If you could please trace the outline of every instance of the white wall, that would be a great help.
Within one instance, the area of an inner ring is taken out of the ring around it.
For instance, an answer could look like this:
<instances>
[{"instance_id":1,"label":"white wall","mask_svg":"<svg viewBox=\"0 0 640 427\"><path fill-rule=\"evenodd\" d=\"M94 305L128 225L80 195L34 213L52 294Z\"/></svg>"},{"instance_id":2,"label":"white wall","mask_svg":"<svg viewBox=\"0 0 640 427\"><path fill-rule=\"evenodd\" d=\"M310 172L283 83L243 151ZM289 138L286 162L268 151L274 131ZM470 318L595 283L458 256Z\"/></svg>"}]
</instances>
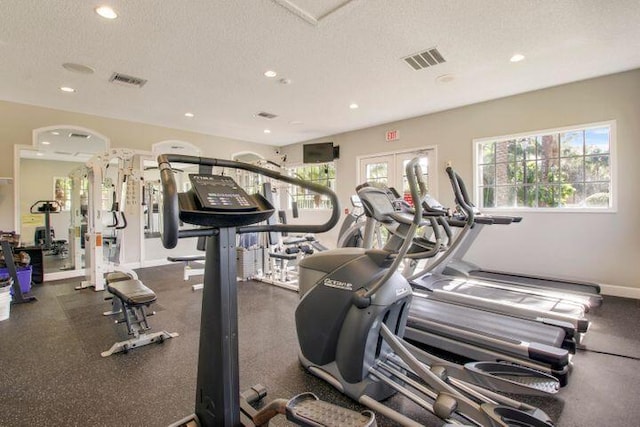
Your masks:
<instances>
[{"instance_id":1,"label":"white wall","mask_svg":"<svg viewBox=\"0 0 640 427\"><path fill-rule=\"evenodd\" d=\"M275 160L275 150L270 146L216 136L207 135L175 129L58 110L8 102L0 100L0 150L3 154L0 158L0 177L13 177L13 145L32 145L32 131L40 127L61 125L78 126L94 130L110 139L112 148L127 148L150 151L154 143L169 140L177 140L189 142L201 148L203 156L231 159L232 154L239 152L253 152L261 155L270 160ZM10 185L0 185L0 230L12 230L14 226L14 182Z\"/></svg>"},{"instance_id":2,"label":"white wall","mask_svg":"<svg viewBox=\"0 0 640 427\"><path fill-rule=\"evenodd\" d=\"M104 135L111 140L111 148L127 148L151 152L153 144L162 141L173 140L186 141L200 148L203 156L230 159L233 154L240 152L253 152L271 160L275 160L275 149L269 146L226 138L114 119L8 102L0 101L0 149L3 154L0 158L0 177L14 177L14 145L32 145L32 130L43 127L64 125L83 127ZM22 191L30 191L35 183L27 180L26 184L14 179L13 185L0 185L0 230L13 230L15 205L14 200L14 189L17 189L21 202L20 211L24 211L37 199L35 194L24 196L20 195ZM152 248L148 248L146 260L166 260L166 252L161 248L160 239L149 239ZM192 254L195 250L192 239L188 239L175 250L171 251L172 255ZM44 192L41 198L50 200L51 196L47 191L52 185L48 176L34 185ZM57 234L66 235L66 225L57 223L64 214L51 217ZM64 176L68 171L58 162L51 162L47 168L56 169L52 176ZM29 230L24 232L30 235L29 239L33 240L33 231ZM31 174L35 178L41 175ZM132 245L126 245L129 250Z\"/></svg>"},{"instance_id":3,"label":"white wall","mask_svg":"<svg viewBox=\"0 0 640 427\"><path fill-rule=\"evenodd\" d=\"M436 197L445 205L453 205L453 195L444 171L446 161L450 160L463 179L472 185L472 139L617 119L618 210L614 213L526 213L522 224L485 231L469 254L471 260L484 266L516 271L575 277L611 285L605 289L607 293L640 297L640 222L637 218L640 211L640 195L637 185L640 180L640 101L640 69L537 91L329 137L308 142L332 141L340 147L340 158L337 162L338 195L344 208L357 183L357 156L436 145L438 149L438 184ZM282 148L290 163L301 163L302 153L301 143ZM385 143L385 131L399 129L400 141ZM367 114L365 105L356 114Z\"/></svg>"}]
</instances>

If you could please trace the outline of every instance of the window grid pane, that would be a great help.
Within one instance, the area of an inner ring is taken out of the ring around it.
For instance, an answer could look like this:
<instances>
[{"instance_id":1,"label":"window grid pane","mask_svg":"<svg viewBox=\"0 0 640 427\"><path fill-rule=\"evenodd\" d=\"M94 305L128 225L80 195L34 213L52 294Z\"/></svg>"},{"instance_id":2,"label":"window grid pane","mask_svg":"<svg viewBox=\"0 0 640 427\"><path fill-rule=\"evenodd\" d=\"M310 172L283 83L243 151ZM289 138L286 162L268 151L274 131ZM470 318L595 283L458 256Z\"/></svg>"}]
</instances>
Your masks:
<instances>
[{"instance_id":1,"label":"window grid pane","mask_svg":"<svg viewBox=\"0 0 640 427\"><path fill-rule=\"evenodd\" d=\"M297 177L306 181L328 187L335 191L335 179L336 173L335 168L335 164L331 163L316 165L309 165L289 169L289 175ZM291 202L296 202L299 209L330 209L331 205L328 197L311 192L298 186L290 185L288 191Z\"/></svg>"},{"instance_id":2,"label":"window grid pane","mask_svg":"<svg viewBox=\"0 0 640 427\"><path fill-rule=\"evenodd\" d=\"M611 126L579 129L563 132L553 132L505 140L477 143L477 190L481 206L485 208L590 208L607 208L611 206L611 169L610 142Z\"/></svg>"}]
</instances>

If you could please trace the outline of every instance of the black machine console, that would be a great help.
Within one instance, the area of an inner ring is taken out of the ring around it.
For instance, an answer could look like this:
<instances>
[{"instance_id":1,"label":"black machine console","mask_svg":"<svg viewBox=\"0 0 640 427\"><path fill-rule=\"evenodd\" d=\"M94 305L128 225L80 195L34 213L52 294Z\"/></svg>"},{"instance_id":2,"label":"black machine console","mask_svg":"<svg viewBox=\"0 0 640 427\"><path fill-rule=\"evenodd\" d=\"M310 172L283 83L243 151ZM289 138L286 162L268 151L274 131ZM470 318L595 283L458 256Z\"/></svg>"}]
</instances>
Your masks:
<instances>
[{"instance_id":1,"label":"black machine console","mask_svg":"<svg viewBox=\"0 0 640 427\"><path fill-rule=\"evenodd\" d=\"M190 174L189 176L193 189L202 208L206 209L222 211L228 210L237 211L255 211L260 207L230 176L200 174Z\"/></svg>"},{"instance_id":2,"label":"black machine console","mask_svg":"<svg viewBox=\"0 0 640 427\"><path fill-rule=\"evenodd\" d=\"M263 197L259 194L248 195L230 176L202 174L191 174L189 177L193 186L187 193L178 193L179 205L179 214L180 220L186 223L209 227L238 227L257 223L270 217L275 211L274 207Z\"/></svg>"}]
</instances>

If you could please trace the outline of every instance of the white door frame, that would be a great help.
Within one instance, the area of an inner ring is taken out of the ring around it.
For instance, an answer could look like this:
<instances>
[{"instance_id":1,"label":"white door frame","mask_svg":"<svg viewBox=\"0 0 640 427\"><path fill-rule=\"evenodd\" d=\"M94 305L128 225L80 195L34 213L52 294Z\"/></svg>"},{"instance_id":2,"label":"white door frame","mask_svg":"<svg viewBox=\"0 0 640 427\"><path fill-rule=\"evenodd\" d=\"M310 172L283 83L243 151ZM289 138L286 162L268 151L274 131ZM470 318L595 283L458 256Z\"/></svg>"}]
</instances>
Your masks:
<instances>
[{"instance_id":1,"label":"white door frame","mask_svg":"<svg viewBox=\"0 0 640 427\"><path fill-rule=\"evenodd\" d=\"M420 154L421 153L425 154L429 157L428 184L429 194L436 199L438 199L438 164L437 145L427 146L377 153L358 156L356 158L357 181L358 185L362 183L363 176L361 176L361 163L363 160L385 156L394 156L412 153Z\"/></svg>"}]
</instances>

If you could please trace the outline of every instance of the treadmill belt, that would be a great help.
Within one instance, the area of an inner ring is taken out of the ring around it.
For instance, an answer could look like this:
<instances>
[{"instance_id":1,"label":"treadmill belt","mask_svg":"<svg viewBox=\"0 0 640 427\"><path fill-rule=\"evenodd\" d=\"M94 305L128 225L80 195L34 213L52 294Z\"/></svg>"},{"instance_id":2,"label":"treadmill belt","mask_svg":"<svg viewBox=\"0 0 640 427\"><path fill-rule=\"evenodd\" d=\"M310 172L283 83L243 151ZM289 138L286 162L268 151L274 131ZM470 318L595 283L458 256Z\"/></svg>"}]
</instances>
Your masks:
<instances>
[{"instance_id":1,"label":"treadmill belt","mask_svg":"<svg viewBox=\"0 0 640 427\"><path fill-rule=\"evenodd\" d=\"M597 296L600 290L594 285L574 283L566 281L543 278L498 272L481 270L475 270L468 273L472 276L489 280L494 280L511 283L523 286L552 289L558 291L583 293Z\"/></svg>"},{"instance_id":2,"label":"treadmill belt","mask_svg":"<svg viewBox=\"0 0 640 427\"><path fill-rule=\"evenodd\" d=\"M540 295L535 295L514 291L508 289L485 286L480 282L476 281L469 281L465 279L456 279L446 278L437 281L431 285L435 289L441 289L452 292L463 294L469 296L487 299L506 304L520 304L536 310L552 312L580 318L584 317L584 310L582 306L573 302L552 297L548 297Z\"/></svg>"},{"instance_id":3,"label":"treadmill belt","mask_svg":"<svg viewBox=\"0 0 640 427\"><path fill-rule=\"evenodd\" d=\"M440 323L462 330L470 331L511 342L523 341L529 343L534 342L555 347L561 347L566 336L562 329L534 322L475 309L414 296L411 303L407 326L412 328L421 329L421 321Z\"/></svg>"}]
</instances>

